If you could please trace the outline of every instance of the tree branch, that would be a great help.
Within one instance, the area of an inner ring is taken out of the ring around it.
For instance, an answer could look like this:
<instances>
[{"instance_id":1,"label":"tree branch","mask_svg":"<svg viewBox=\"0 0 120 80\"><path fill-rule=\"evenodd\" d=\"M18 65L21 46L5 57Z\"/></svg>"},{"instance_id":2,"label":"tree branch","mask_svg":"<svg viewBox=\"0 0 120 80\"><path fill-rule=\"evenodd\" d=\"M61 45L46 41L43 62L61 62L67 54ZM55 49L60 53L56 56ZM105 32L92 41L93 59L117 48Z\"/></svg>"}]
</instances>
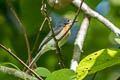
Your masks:
<instances>
[{"instance_id":1,"label":"tree branch","mask_svg":"<svg viewBox=\"0 0 120 80\"><path fill-rule=\"evenodd\" d=\"M82 49L85 38L87 33L90 20L90 17L86 16L84 17L86 18L84 18L79 31L77 35L77 37L74 44L74 48L73 57L71 63L70 69L74 70L75 71L76 71L76 67L77 67L80 60L80 56L83 51Z\"/></svg>"},{"instance_id":2,"label":"tree branch","mask_svg":"<svg viewBox=\"0 0 120 80\"><path fill-rule=\"evenodd\" d=\"M81 10L81 8L83 4L84 0L82 0L80 4L79 3L79 7L76 13L72 23L70 27L64 34L60 39L62 39L68 32L72 27L74 24Z\"/></svg>"},{"instance_id":3,"label":"tree branch","mask_svg":"<svg viewBox=\"0 0 120 80\"><path fill-rule=\"evenodd\" d=\"M54 39L56 46L56 52L58 55L59 63L62 68L66 67L65 66L63 62L63 57L62 59L61 51L58 44L58 40L56 39L54 31L52 25L51 21L53 20L48 16L48 14L45 9L44 5L43 3L43 8L40 10L44 13L43 14L46 18L48 22L50 30L51 30L52 34L52 38Z\"/></svg>"},{"instance_id":4,"label":"tree branch","mask_svg":"<svg viewBox=\"0 0 120 80\"><path fill-rule=\"evenodd\" d=\"M39 29L39 31L36 38L35 42L32 49L31 53L33 53L33 52L37 45L39 37L40 37L40 33L42 30L46 21L47 21L47 18L45 17ZM51 8L49 12L48 11L48 16L52 11L53 10L54 10L55 3ZM42 4L44 4L44 0L42 0Z\"/></svg>"},{"instance_id":5,"label":"tree branch","mask_svg":"<svg viewBox=\"0 0 120 80\"><path fill-rule=\"evenodd\" d=\"M19 25L19 26L21 29L23 31L26 43L28 55L28 65L30 63L31 59L30 44L29 43L27 34L23 24L22 23L16 13L14 9L12 4L11 4L10 0L7 0L7 3L9 8L15 17Z\"/></svg>"},{"instance_id":6,"label":"tree branch","mask_svg":"<svg viewBox=\"0 0 120 80\"><path fill-rule=\"evenodd\" d=\"M11 51L11 50L6 48L6 47L1 44L0 43L0 48L4 49L6 52L7 52L17 60L22 64L35 75L39 80L43 80L38 74L31 69L18 57L12 52Z\"/></svg>"},{"instance_id":7,"label":"tree branch","mask_svg":"<svg viewBox=\"0 0 120 80\"><path fill-rule=\"evenodd\" d=\"M45 17L44 21L45 19L44 23L47 19L49 26L49 27L52 33L52 36L51 36L54 40L56 44L56 50L58 53L59 63L60 61L60 65L63 69L64 66L63 61L61 54L60 47L59 49L58 41L55 37L54 31L53 30L51 22L53 20L48 16L50 12L48 14L46 10L46 5L42 0L42 4L41 11L42 13ZM40 55L40 53L38 53L32 61L29 66L30 67L36 62ZM53 6L50 11L52 11L54 8L54 6ZM44 22L42 25L43 27Z\"/></svg>"},{"instance_id":8,"label":"tree branch","mask_svg":"<svg viewBox=\"0 0 120 80\"><path fill-rule=\"evenodd\" d=\"M41 25L38 33L35 41L31 52L32 54L33 52L36 47L40 36L40 32L41 32L43 28L45 23L47 20L45 17Z\"/></svg>"},{"instance_id":9,"label":"tree branch","mask_svg":"<svg viewBox=\"0 0 120 80\"><path fill-rule=\"evenodd\" d=\"M80 4L78 5L79 7L77 11L73 21L70 27L63 35L60 39L61 40L68 32L72 27L76 20L79 14L84 0L82 0Z\"/></svg>"},{"instance_id":10,"label":"tree branch","mask_svg":"<svg viewBox=\"0 0 120 80\"><path fill-rule=\"evenodd\" d=\"M39 80L37 78L30 75L21 71L11 68L3 66L0 65L0 72L2 72L6 74L13 75L16 77L27 80Z\"/></svg>"},{"instance_id":11,"label":"tree branch","mask_svg":"<svg viewBox=\"0 0 120 80\"><path fill-rule=\"evenodd\" d=\"M84 13L94 18L95 18L102 23L112 31L118 36L119 34L120 36L120 29L118 28L107 19L95 11L90 8L87 4L83 3L82 7L81 8ZM72 4L73 2L73 6L74 5L79 8L79 4L80 5L82 1L80 0L73 0Z\"/></svg>"}]
</instances>

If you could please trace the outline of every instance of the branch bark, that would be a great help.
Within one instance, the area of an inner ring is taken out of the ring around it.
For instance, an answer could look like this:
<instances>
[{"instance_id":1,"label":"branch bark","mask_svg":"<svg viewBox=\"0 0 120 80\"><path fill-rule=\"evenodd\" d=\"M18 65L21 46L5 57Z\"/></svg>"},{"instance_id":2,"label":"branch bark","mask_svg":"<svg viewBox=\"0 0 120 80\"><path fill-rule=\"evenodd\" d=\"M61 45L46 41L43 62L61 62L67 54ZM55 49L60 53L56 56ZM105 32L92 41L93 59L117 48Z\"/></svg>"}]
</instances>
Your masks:
<instances>
[{"instance_id":1,"label":"branch bark","mask_svg":"<svg viewBox=\"0 0 120 80\"><path fill-rule=\"evenodd\" d=\"M6 74L13 75L16 77L27 80L39 80L37 78L30 75L21 71L11 68L3 66L0 65L0 72L2 72Z\"/></svg>"},{"instance_id":2,"label":"branch bark","mask_svg":"<svg viewBox=\"0 0 120 80\"><path fill-rule=\"evenodd\" d=\"M12 12L16 19L19 25L19 26L21 29L23 31L26 44L27 48L28 56L28 65L31 61L31 57L30 46L27 34L23 24L22 23L15 11L11 2L9 1L11 0L7 0L7 3L10 10Z\"/></svg>"},{"instance_id":3,"label":"branch bark","mask_svg":"<svg viewBox=\"0 0 120 80\"><path fill-rule=\"evenodd\" d=\"M49 27L52 33L52 37L55 42L56 46L55 44L56 48L56 52L58 56L60 66L62 67L60 68L65 68L65 67L62 56L60 48L58 44L58 40L56 39L55 35L52 25L51 21L52 23L52 19L48 16L50 15L45 11L47 10L44 9L42 10L45 15L44 15L48 22ZM53 7L54 7L54 6L53 5Z\"/></svg>"},{"instance_id":4,"label":"branch bark","mask_svg":"<svg viewBox=\"0 0 120 80\"><path fill-rule=\"evenodd\" d=\"M95 11L90 8L86 3L83 3L83 4L81 8L84 13L96 19L102 23L107 27L118 36L119 34L120 36L120 29L115 26L114 24L104 17ZM73 2L73 6L74 5L79 8L80 3L81 5L82 0L73 0L72 4Z\"/></svg>"},{"instance_id":5,"label":"branch bark","mask_svg":"<svg viewBox=\"0 0 120 80\"><path fill-rule=\"evenodd\" d=\"M11 50L6 48L6 47L1 44L0 43L0 48L1 48L7 52L17 60L22 64L35 75L39 80L43 80L42 77L41 77L35 72L33 71L35 70L30 69L28 65L27 65L18 57L12 52L11 51Z\"/></svg>"},{"instance_id":6,"label":"branch bark","mask_svg":"<svg viewBox=\"0 0 120 80\"><path fill-rule=\"evenodd\" d=\"M73 57L71 63L70 69L74 70L75 71L76 71L76 67L77 67L80 60L80 56L83 51L82 49L85 38L88 30L88 28L90 21L90 17L86 16L84 17L86 18L84 18L79 31L76 39L74 44L74 48Z\"/></svg>"}]
</instances>

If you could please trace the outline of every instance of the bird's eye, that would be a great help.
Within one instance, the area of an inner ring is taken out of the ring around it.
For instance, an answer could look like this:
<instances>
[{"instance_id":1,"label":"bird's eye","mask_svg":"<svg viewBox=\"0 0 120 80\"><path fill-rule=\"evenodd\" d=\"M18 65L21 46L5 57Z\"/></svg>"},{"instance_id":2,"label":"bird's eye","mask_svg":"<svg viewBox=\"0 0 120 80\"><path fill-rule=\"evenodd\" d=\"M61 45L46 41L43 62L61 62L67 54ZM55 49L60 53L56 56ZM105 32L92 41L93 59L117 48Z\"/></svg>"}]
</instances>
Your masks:
<instances>
[{"instance_id":1,"label":"bird's eye","mask_svg":"<svg viewBox=\"0 0 120 80\"><path fill-rule=\"evenodd\" d=\"M70 21L69 19L68 22Z\"/></svg>"}]
</instances>

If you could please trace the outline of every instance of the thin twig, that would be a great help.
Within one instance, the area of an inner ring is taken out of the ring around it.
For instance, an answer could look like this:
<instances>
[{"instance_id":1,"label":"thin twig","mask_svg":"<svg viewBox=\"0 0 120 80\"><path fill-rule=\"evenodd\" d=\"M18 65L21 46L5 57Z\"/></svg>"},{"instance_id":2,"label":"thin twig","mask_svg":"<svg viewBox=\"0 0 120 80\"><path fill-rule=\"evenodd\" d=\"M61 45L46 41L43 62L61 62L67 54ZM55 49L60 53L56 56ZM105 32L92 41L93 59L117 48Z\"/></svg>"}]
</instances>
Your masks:
<instances>
[{"instance_id":1,"label":"thin twig","mask_svg":"<svg viewBox=\"0 0 120 80\"><path fill-rule=\"evenodd\" d=\"M65 34L64 32L64 35L59 39L62 39L68 32L72 27L74 24L81 10L82 5L84 1L85 0L82 0L77 11L72 23L68 30L67 30Z\"/></svg>"},{"instance_id":2,"label":"thin twig","mask_svg":"<svg viewBox=\"0 0 120 80\"><path fill-rule=\"evenodd\" d=\"M40 35L41 30L43 29L44 25L47 20L47 18L45 17L43 22L40 28L40 30L37 36L35 43L35 45L38 41L38 39ZM32 61L29 66L29 67L33 67L31 66L36 62L39 57L39 52L34 59ZM42 0L42 4L41 11L42 14L42 9L45 7L44 2L44 0ZM54 8L55 4L54 5L50 10L48 13L48 16ZM34 48L37 46L34 45L33 49ZM43 7L43 5L44 5L44 6Z\"/></svg>"},{"instance_id":3,"label":"thin twig","mask_svg":"<svg viewBox=\"0 0 120 80\"><path fill-rule=\"evenodd\" d=\"M45 17L40 28L38 33L34 44L31 52L32 54L33 52L36 47L37 46L40 35L40 33L42 30L47 19Z\"/></svg>"},{"instance_id":4,"label":"thin twig","mask_svg":"<svg viewBox=\"0 0 120 80\"><path fill-rule=\"evenodd\" d=\"M82 0L77 11L73 21L70 27L69 28L59 40L61 40L68 32L72 27L76 20L80 12L82 5L84 1L85 0ZM56 43L57 45L58 41L55 40L57 39L54 39ZM58 47L58 51L61 51L59 49L59 45ZM51 22L49 19L49 18L48 16L48 21ZM52 32L53 34L55 33L53 32ZM54 38L54 34L53 37ZM61 56L60 54L59 56ZM51 26L51 25L50 24L50 26Z\"/></svg>"},{"instance_id":5,"label":"thin twig","mask_svg":"<svg viewBox=\"0 0 120 80\"><path fill-rule=\"evenodd\" d=\"M31 52L32 54L37 45L40 35L40 33L42 30L46 21L47 21L47 18L45 17L41 25L38 33L33 47ZM48 15L53 11L55 4L51 7L51 8L49 12L48 11ZM42 5L44 2L44 0L42 0Z\"/></svg>"},{"instance_id":6,"label":"thin twig","mask_svg":"<svg viewBox=\"0 0 120 80\"><path fill-rule=\"evenodd\" d=\"M47 17L48 18L48 22L50 29L52 33L52 37L54 40L56 44L56 53L58 54L59 62L60 65L63 69L65 66L63 62L63 59L61 53L61 51L58 44L58 40L55 38L55 34L52 27L51 20Z\"/></svg>"},{"instance_id":7,"label":"thin twig","mask_svg":"<svg viewBox=\"0 0 120 80\"><path fill-rule=\"evenodd\" d=\"M11 2L9 1L11 0L7 0L7 2L8 6L15 17L19 25L19 26L21 29L23 31L26 43L28 55L28 65L30 63L31 59L30 44L29 43L27 34L25 29L24 26L19 18L16 13Z\"/></svg>"},{"instance_id":8,"label":"thin twig","mask_svg":"<svg viewBox=\"0 0 120 80\"><path fill-rule=\"evenodd\" d=\"M80 60L80 56L83 51L83 49L82 51L84 41L88 30L88 28L90 21L90 17L86 15L85 18L84 18L79 31L76 38L74 45L74 48L73 57L71 61L71 64L70 69L74 70L75 72L76 70L76 69Z\"/></svg>"},{"instance_id":9,"label":"thin twig","mask_svg":"<svg viewBox=\"0 0 120 80\"><path fill-rule=\"evenodd\" d=\"M104 17L95 11L90 8L86 3L83 3L82 7L81 8L82 11L86 14L90 16L91 16L91 17L96 19L102 23L107 27L118 36L120 35L120 29L115 26L114 24ZM73 2L73 6L74 4L78 9L79 7L79 5L83 2L80 0L73 0L72 4Z\"/></svg>"},{"instance_id":10,"label":"thin twig","mask_svg":"<svg viewBox=\"0 0 120 80\"><path fill-rule=\"evenodd\" d=\"M51 30L52 34L52 38L54 39L56 46L56 53L58 54L59 62L60 65L63 69L65 66L63 62L63 59L61 53L61 51L58 44L58 40L56 39L54 31L52 25L51 21L53 20L48 16L48 14L45 9L44 7L42 10L43 11L43 15L47 18L50 30ZM44 5L43 4L43 6L44 6Z\"/></svg>"},{"instance_id":11,"label":"thin twig","mask_svg":"<svg viewBox=\"0 0 120 80\"><path fill-rule=\"evenodd\" d=\"M19 70L16 70L16 69L3 66L0 65L0 72L2 72L6 74L13 75L16 77L23 79L24 79L27 80L25 79L30 80L39 80L37 78L26 73Z\"/></svg>"},{"instance_id":12,"label":"thin twig","mask_svg":"<svg viewBox=\"0 0 120 80\"><path fill-rule=\"evenodd\" d=\"M12 52L11 51L11 50L6 48L6 47L1 44L0 43L0 48L2 48L3 49L16 59L22 64L35 75L39 80L44 80L35 72L33 71L35 70L30 69L23 61Z\"/></svg>"}]
</instances>

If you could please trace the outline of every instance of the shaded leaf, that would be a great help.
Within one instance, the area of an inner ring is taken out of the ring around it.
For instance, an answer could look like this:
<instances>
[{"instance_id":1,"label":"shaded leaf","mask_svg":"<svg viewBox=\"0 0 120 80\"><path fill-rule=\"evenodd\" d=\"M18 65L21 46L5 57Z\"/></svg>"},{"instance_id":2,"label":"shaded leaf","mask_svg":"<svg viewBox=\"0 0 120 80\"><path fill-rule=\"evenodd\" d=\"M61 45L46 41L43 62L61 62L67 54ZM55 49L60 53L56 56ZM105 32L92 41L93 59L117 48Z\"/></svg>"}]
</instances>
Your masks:
<instances>
[{"instance_id":1,"label":"shaded leaf","mask_svg":"<svg viewBox=\"0 0 120 80\"><path fill-rule=\"evenodd\" d=\"M46 80L76 80L76 76L75 72L71 71L73 70L67 69L62 69L54 72L45 79Z\"/></svg>"},{"instance_id":2,"label":"shaded leaf","mask_svg":"<svg viewBox=\"0 0 120 80\"><path fill-rule=\"evenodd\" d=\"M14 64L9 62L6 62L1 64L2 65L11 65L12 66L18 70L20 70L19 67Z\"/></svg>"},{"instance_id":3,"label":"shaded leaf","mask_svg":"<svg viewBox=\"0 0 120 80\"><path fill-rule=\"evenodd\" d=\"M99 72L98 72L95 78L95 80L120 80L117 78L120 78L120 65L116 65L118 66L114 66L103 70Z\"/></svg>"},{"instance_id":4,"label":"shaded leaf","mask_svg":"<svg viewBox=\"0 0 120 80\"><path fill-rule=\"evenodd\" d=\"M48 69L41 67L39 67L35 69L35 72L39 75L43 77L46 77L50 75L51 73Z\"/></svg>"}]
</instances>

